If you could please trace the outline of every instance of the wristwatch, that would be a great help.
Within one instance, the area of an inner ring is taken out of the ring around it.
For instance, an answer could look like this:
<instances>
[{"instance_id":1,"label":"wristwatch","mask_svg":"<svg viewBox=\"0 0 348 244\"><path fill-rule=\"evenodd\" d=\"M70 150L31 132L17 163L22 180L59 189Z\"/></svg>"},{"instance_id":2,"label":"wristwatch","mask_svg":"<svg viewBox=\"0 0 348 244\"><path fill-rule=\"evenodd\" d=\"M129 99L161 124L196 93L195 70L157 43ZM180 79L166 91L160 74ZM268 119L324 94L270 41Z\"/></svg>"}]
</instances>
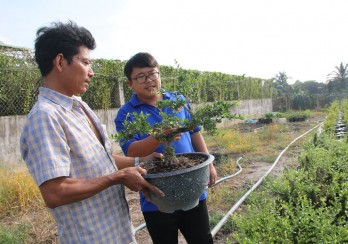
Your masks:
<instances>
[{"instance_id":1,"label":"wristwatch","mask_svg":"<svg viewBox=\"0 0 348 244\"><path fill-rule=\"evenodd\" d=\"M134 165L135 167L139 166L140 162L140 161L139 157L135 157L134 160Z\"/></svg>"}]
</instances>

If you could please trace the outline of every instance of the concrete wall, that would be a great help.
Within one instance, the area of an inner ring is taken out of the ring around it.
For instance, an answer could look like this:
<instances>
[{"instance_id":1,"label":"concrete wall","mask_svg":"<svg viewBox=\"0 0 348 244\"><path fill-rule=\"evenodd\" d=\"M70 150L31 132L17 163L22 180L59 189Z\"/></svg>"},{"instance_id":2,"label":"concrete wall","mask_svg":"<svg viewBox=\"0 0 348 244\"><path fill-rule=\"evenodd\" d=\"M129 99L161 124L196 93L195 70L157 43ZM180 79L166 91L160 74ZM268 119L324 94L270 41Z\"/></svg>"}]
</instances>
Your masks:
<instances>
[{"instance_id":1,"label":"concrete wall","mask_svg":"<svg viewBox=\"0 0 348 244\"><path fill-rule=\"evenodd\" d=\"M5 116L0 118L0 140L1 144L0 149L0 164L5 163L12 162L10 163L22 162L22 161L19 149L19 141L21 130L25 123L26 116ZM240 101L240 105L232 108L231 112L244 116L260 116L265 113L273 111L272 108L272 99L264 99L260 100L244 100ZM117 131L115 131L114 119L118 109L111 109L109 110L96 110L95 112L100 119L101 122L106 125L106 128L109 134L113 134ZM226 126L232 123L236 123L241 121L225 121L219 126L222 127ZM121 152L117 144L114 144L116 152Z\"/></svg>"},{"instance_id":2,"label":"concrete wall","mask_svg":"<svg viewBox=\"0 0 348 244\"><path fill-rule=\"evenodd\" d=\"M273 110L272 103L272 99L270 98L268 99L257 99L243 100L239 101L240 104L231 108L231 113L243 116L245 117L254 118L260 117L266 113L274 111ZM221 128L229 126L233 124L242 122L245 120L224 120L222 123L217 125L218 128Z\"/></svg>"},{"instance_id":3,"label":"concrete wall","mask_svg":"<svg viewBox=\"0 0 348 244\"><path fill-rule=\"evenodd\" d=\"M21 160L19 149L19 141L21 129L24 125L25 121L25 116L5 116L0 118L0 143L1 141L0 150L0 164L10 162L17 162Z\"/></svg>"}]
</instances>

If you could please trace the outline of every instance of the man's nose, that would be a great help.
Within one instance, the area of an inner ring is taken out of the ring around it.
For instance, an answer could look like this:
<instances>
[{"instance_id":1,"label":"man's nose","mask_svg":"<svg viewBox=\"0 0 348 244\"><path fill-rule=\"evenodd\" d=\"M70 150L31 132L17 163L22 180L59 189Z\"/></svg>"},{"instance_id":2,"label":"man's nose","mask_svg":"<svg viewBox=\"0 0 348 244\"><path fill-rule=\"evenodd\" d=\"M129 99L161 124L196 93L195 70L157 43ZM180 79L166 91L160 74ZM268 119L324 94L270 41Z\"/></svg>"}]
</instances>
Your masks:
<instances>
[{"instance_id":1,"label":"man's nose","mask_svg":"<svg viewBox=\"0 0 348 244\"><path fill-rule=\"evenodd\" d=\"M94 72L90 66L88 73L89 77L93 77L94 76Z\"/></svg>"}]
</instances>

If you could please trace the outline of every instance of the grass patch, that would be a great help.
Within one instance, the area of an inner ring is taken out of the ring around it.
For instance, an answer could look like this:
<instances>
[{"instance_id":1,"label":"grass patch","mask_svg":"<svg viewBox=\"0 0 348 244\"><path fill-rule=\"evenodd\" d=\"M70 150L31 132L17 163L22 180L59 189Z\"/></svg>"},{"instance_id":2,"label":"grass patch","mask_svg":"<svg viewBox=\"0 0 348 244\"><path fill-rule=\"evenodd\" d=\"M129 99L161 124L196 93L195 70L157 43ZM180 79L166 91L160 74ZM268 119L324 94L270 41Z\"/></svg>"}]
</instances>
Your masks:
<instances>
[{"instance_id":1,"label":"grass patch","mask_svg":"<svg viewBox=\"0 0 348 244\"><path fill-rule=\"evenodd\" d=\"M8 227L1 225L0 226L0 243L5 244L18 244L27 243L27 242L29 235L28 233L30 229L30 225L26 223L22 223L15 225L12 227Z\"/></svg>"},{"instance_id":2,"label":"grass patch","mask_svg":"<svg viewBox=\"0 0 348 244\"><path fill-rule=\"evenodd\" d=\"M226 153L241 153L250 152L254 150L255 150L256 146L255 135L251 133L244 134L236 130L229 130L223 135L221 139L226 146Z\"/></svg>"},{"instance_id":3,"label":"grass patch","mask_svg":"<svg viewBox=\"0 0 348 244\"><path fill-rule=\"evenodd\" d=\"M270 163L274 163L275 160L278 155L278 154L276 155L261 155L258 157L256 157L252 160L258 161Z\"/></svg>"},{"instance_id":4,"label":"grass patch","mask_svg":"<svg viewBox=\"0 0 348 244\"><path fill-rule=\"evenodd\" d=\"M221 129L218 134L214 136L210 135L205 135L207 146L209 148L219 148L220 152L225 154L242 153L249 152L255 150L257 143L258 137L253 133L243 133L235 129Z\"/></svg>"},{"instance_id":5,"label":"grass patch","mask_svg":"<svg viewBox=\"0 0 348 244\"><path fill-rule=\"evenodd\" d=\"M280 125L275 123L276 124L271 124L264 129L263 130L259 130L258 133L259 139L262 141L269 141L273 140L278 139L279 134L281 129L281 126Z\"/></svg>"},{"instance_id":6,"label":"grass patch","mask_svg":"<svg viewBox=\"0 0 348 244\"><path fill-rule=\"evenodd\" d=\"M12 171L4 168L5 167L0 167L0 216L11 215L16 214L22 212L26 212L32 209L43 208L44 206L43 200L37 186L27 170L23 167Z\"/></svg>"},{"instance_id":7,"label":"grass patch","mask_svg":"<svg viewBox=\"0 0 348 244\"><path fill-rule=\"evenodd\" d=\"M225 175L230 175L236 172L237 168L236 161L230 157L226 156L223 156L219 159L218 166L216 169L218 172L219 177L223 177Z\"/></svg>"},{"instance_id":8,"label":"grass patch","mask_svg":"<svg viewBox=\"0 0 348 244\"><path fill-rule=\"evenodd\" d=\"M212 209L217 207L221 210L224 209L228 209L233 201L234 197L234 194L232 189L227 185L221 185L220 183L219 187L211 188L208 189L208 193L209 197L207 199L207 204L212 207Z\"/></svg>"}]
</instances>

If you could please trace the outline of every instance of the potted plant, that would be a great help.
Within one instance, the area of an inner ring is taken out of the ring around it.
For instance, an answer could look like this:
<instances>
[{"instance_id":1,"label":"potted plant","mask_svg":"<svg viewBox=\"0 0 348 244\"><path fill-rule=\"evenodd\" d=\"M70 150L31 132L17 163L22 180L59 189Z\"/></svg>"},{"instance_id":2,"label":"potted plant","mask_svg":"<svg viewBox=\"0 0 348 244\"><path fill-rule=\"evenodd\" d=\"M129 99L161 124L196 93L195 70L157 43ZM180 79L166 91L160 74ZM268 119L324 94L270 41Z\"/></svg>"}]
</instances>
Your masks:
<instances>
[{"instance_id":1,"label":"potted plant","mask_svg":"<svg viewBox=\"0 0 348 244\"><path fill-rule=\"evenodd\" d=\"M304 121L310 117L310 113L307 109L306 111L300 111L288 113L290 114L287 116L289 122L297 122Z\"/></svg>"},{"instance_id":2,"label":"potted plant","mask_svg":"<svg viewBox=\"0 0 348 244\"><path fill-rule=\"evenodd\" d=\"M272 123L273 113L269 112L270 113L266 113L262 119L261 117L258 121L259 123L266 124Z\"/></svg>"},{"instance_id":3,"label":"potted plant","mask_svg":"<svg viewBox=\"0 0 348 244\"><path fill-rule=\"evenodd\" d=\"M287 121L284 113L278 112L272 112L270 113L272 116L272 122L277 123L286 123L286 121Z\"/></svg>"},{"instance_id":4,"label":"potted plant","mask_svg":"<svg viewBox=\"0 0 348 244\"><path fill-rule=\"evenodd\" d=\"M230 114L230 107L239 104L235 102L216 101L210 104L199 106L193 110L188 109L186 100L181 99L180 93L176 92L176 101L163 100L156 102L159 109L165 107L169 108L174 112L170 115L165 113L161 113L163 120L152 127L147 121L148 114L140 113L129 114L126 116L133 116L132 120L125 120L124 125L124 130L112 137L117 141L128 140L136 134L148 134L154 137L163 143L164 149L163 153L164 157L161 161L148 162L141 166L147 169L148 174L144 175L144 178L162 190L166 194L163 198L153 194L151 201L156 204L160 211L170 213L180 209L185 210L191 209L197 205L199 197L207 187L209 179L209 165L214 159L213 155L202 153L195 153L175 154L175 149L171 146L171 142L175 140L177 134L192 130L198 125L202 126L204 130L210 133L216 133L217 129L216 124L222 122L223 119L241 118L241 116ZM180 109L185 109L193 116L191 121L178 119L175 115L175 111L180 111Z\"/></svg>"}]
</instances>

